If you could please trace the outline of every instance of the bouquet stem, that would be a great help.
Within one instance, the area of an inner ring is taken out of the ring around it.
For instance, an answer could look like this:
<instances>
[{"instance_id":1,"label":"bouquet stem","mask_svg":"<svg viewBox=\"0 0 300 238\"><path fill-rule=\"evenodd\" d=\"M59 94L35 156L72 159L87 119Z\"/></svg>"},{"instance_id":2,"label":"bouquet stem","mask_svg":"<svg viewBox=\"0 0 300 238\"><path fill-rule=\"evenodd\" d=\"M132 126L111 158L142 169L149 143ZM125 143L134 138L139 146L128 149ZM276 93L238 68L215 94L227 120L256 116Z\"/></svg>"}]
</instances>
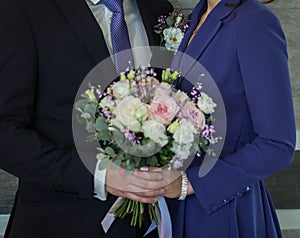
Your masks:
<instances>
[{"instance_id":1,"label":"bouquet stem","mask_svg":"<svg viewBox=\"0 0 300 238\"><path fill-rule=\"evenodd\" d=\"M114 213L115 217L118 217L122 219L131 213L132 217L130 225L133 226L137 226L141 229L143 221L144 220L143 216L145 211L149 214L146 214L149 216L151 221L154 220L156 224L158 224L158 220L155 209L157 207L158 209L158 204L156 203L151 204L147 204L139 202L134 201L126 198L123 202L116 210ZM149 207L147 208L149 209L145 209L145 206Z\"/></svg>"}]
</instances>

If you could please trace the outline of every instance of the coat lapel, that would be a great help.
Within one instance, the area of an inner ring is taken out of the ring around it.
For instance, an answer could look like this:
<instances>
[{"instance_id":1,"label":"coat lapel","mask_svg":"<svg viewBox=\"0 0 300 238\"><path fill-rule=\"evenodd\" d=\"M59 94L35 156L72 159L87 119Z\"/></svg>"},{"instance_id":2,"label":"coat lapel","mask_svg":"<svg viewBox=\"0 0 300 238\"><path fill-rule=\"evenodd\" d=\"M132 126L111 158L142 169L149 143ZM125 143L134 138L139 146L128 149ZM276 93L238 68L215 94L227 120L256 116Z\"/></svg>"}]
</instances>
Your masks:
<instances>
[{"instance_id":1,"label":"coat lapel","mask_svg":"<svg viewBox=\"0 0 300 238\"><path fill-rule=\"evenodd\" d=\"M191 24L189 29L186 33L184 38L174 59L172 65L172 69L176 69L180 72L183 77L176 84L177 88L182 82L183 78L187 76L193 67L196 61L199 61L203 53L226 22L226 21L230 20L233 15L233 8L226 6L225 2L230 2L235 0L222 0L211 12L204 23L200 28L189 45L188 46L188 42L193 32L201 18L207 7L207 0L200 0L200 1L194 10L191 17Z\"/></svg>"},{"instance_id":2,"label":"coat lapel","mask_svg":"<svg viewBox=\"0 0 300 238\"><path fill-rule=\"evenodd\" d=\"M186 48L185 53L197 60L199 59L207 47L214 38L233 11L232 8L225 5L225 1L221 1L212 11L209 15L204 23L196 34L191 42ZM200 15L194 17L199 21L203 12L203 7L200 11ZM191 32L194 28L193 27L187 36L188 39L185 39L187 42L191 36ZM206 8L206 4L202 5Z\"/></svg>"},{"instance_id":3,"label":"coat lapel","mask_svg":"<svg viewBox=\"0 0 300 238\"><path fill-rule=\"evenodd\" d=\"M71 26L73 30L82 42L88 54L91 58L95 64L96 64L108 57L109 53L101 30L98 24L88 6L85 0L53 0L57 5L60 9L62 13L65 17L67 21Z\"/></svg>"},{"instance_id":4,"label":"coat lapel","mask_svg":"<svg viewBox=\"0 0 300 238\"><path fill-rule=\"evenodd\" d=\"M144 24L150 46L159 46L160 43L160 39L159 35L154 33L154 27L157 23L157 18L161 15L167 15L173 10L172 6L169 2L158 0L137 0L137 3L139 8L143 23Z\"/></svg>"}]
</instances>

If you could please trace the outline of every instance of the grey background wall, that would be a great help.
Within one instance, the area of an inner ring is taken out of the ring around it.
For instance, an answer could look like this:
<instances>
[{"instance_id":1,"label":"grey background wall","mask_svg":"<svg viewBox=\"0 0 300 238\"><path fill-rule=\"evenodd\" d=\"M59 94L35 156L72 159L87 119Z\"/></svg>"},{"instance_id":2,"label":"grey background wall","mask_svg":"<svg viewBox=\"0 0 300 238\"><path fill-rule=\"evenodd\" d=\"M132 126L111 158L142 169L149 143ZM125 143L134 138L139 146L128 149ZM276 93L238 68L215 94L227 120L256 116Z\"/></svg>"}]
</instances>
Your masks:
<instances>
[{"instance_id":1,"label":"grey background wall","mask_svg":"<svg viewBox=\"0 0 300 238\"><path fill-rule=\"evenodd\" d=\"M288 46L290 59L289 64L291 76L296 117L298 130L300 131L300 83L299 79L300 75L300 27L298 27L300 24L300 0L275 0L275 2L267 5L276 13L281 22L287 37ZM300 178L299 174L300 166L300 153L297 153L295 161L290 167L273 176L272 178L267 180L267 182L271 190L277 208L300 208ZM10 212L13 201L14 194L17 188L17 179L13 176L1 170L0 171L0 214L6 214ZM172 3L181 5L182 9L186 12L191 12L192 8L197 4L198 0L171 0ZM291 187L286 186L287 184Z\"/></svg>"}]
</instances>

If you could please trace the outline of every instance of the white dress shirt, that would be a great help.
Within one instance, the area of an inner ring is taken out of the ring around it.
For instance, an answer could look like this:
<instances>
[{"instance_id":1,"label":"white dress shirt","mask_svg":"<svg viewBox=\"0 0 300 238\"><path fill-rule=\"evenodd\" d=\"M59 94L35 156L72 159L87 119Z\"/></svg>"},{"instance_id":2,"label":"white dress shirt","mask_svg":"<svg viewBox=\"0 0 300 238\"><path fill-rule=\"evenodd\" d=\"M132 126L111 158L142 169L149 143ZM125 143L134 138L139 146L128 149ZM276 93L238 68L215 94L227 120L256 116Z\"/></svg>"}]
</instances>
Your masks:
<instances>
[{"instance_id":1,"label":"white dress shirt","mask_svg":"<svg viewBox=\"0 0 300 238\"><path fill-rule=\"evenodd\" d=\"M150 61L152 54L149 47L149 44L145 28L143 24L142 20L136 0L124 0L123 4L125 20L127 25L130 42L132 48L139 47L143 47L143 50L133 51L133 55L136 65L141 65L146 66ZM105 5L101 3L101 0L86 0L87 3L99 25L102 31L108 49L111 55L113 54L110 25L111 21L112 13ZM106 170L98 170L99 160L95 168L94 180L94 187L95 197L105 202L107 195L105 188L105 184Z\"/></svg>"}]
</instances>

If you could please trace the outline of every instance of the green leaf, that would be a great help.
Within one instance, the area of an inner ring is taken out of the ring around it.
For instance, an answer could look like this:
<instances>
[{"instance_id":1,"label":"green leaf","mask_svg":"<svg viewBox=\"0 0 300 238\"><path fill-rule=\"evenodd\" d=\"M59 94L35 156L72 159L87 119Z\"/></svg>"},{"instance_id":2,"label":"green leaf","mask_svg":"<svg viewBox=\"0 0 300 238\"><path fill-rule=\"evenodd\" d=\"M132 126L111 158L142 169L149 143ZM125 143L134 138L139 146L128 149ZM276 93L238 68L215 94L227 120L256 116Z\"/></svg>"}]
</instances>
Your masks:
<instances>
[{"instance_id":1,"label":"green leaf","mask_svg":"<svg viewBox=\"0 0 300 238\"><path fill-rule=\"evenodd\" d=\"M104 117L100 116L101 117L97 118L95 126L96 130L100 132L106 130L108 130L108 124L105 119Z\"/></svg>"},{"instance_id":2,"label":"green leaf","mask_svg":"<svg viewBox=\"0 0 300 238\"><path fill-rule=\"evenodd\" d=\"M116 154L114 150L112 150L114 149L110 147L106 147L104 150L106 154L110 156L111 158L115 158L116 156Z\"/></svg>"},{"instance_id":3,"label":"green leaf","mask_svg":"<svg viewBox=\"0 0 300 238\"><path fill-rule=\"evenodd\" d=\"M171 18L166 18L166 22L168 26L172 26L174 24L174 20Z\"/></svg>"},{"instance_id":4,"label":"green leaf","mask_svg":"<svg viewBox=\"0 0 300 238\"><path fill-rule=\"evenodd\" d=\"M107 159L105 159L101 160L98 166L99 171L100 170L103 170L107 168L109 161L108 157Z\"/></svg>"},{"instance_id":5,"label":"green leaf","mask_svg":"<svg viewBox=\"0 0 300 238\"><path fill-rule=\"evenodd\" d=\"M82 112L86 104L88 104L88 100L86 99L81 99L77 101L76 101L74 105L75 110L79 111L81 110Z\"/></svg>"},{"instance_id":6,"label":"green leaf","mask_svg":"<svg viewBox=\"0 0 300 238\"><path fill-rule=\"evenodd\" d=\"M76 116L77 121L81 124L85 125L87 121L83 118L81 117L81 113L77 113Z\"/></svg>"},{"instance_id":7,"label":"green leaf","mask_svg":"<svg viewBox=\"0 0 300 238\"><path fill-rule=\"evenodd\" d=\"M86 142L91 142L97 140L97 138L95 134L92 134L86 137Z\"/></svg>"},{"instance_id":8,"label":"green leaf","mask_svg":"<svg viewBox=\"0 0 300 238\"><path fill-rule=\"evenodd\" d=\"M96 106L93 104L89 104L85 105L83 110L85 113L89 113L91 115L95 115L96 111Z\"/></svg>"},{"instance_id":9,"label":"green leaf","mask_svg":"<svg viewBox=\"0 0 300 238\"><path fill-rule=\"evenodd\" d=\"M81 117L87 120L89 120L93 117L88 113L83 113L82 112Z\"/></svg>"},{"instance_id":10,"label":"green leaf","mask_svg":"<svg viewBox=\"0 0 300 238\"><path fill-rule=\"evenodd\" d=\"M96 156L96 157L98 160L102 160L109 159L109 156L104 153L100 152L102 153L98 153Z\"/></svg>"},{"instance_id":11,"label":"green leaf","mask_svg":"<svg viewBox=\"0 0 300 238\"><path fill-rule=\"evenodd\" d=\"M97 133L97 137L99 141L110 141L112 140L112 136L110 131L108 130L106 131L102 131Z\"/></svg>"},{"instance_id":12,"label":"green leaf","mask_svg":"<svg viewBox=\"0 0 300 238\"><path fill-rule=\"evenodd\" d=\"M86 124L86 130L90 133L94 133L95 131L95 124L92 122L88 121Z\"/></svg>"}]
</instances>

